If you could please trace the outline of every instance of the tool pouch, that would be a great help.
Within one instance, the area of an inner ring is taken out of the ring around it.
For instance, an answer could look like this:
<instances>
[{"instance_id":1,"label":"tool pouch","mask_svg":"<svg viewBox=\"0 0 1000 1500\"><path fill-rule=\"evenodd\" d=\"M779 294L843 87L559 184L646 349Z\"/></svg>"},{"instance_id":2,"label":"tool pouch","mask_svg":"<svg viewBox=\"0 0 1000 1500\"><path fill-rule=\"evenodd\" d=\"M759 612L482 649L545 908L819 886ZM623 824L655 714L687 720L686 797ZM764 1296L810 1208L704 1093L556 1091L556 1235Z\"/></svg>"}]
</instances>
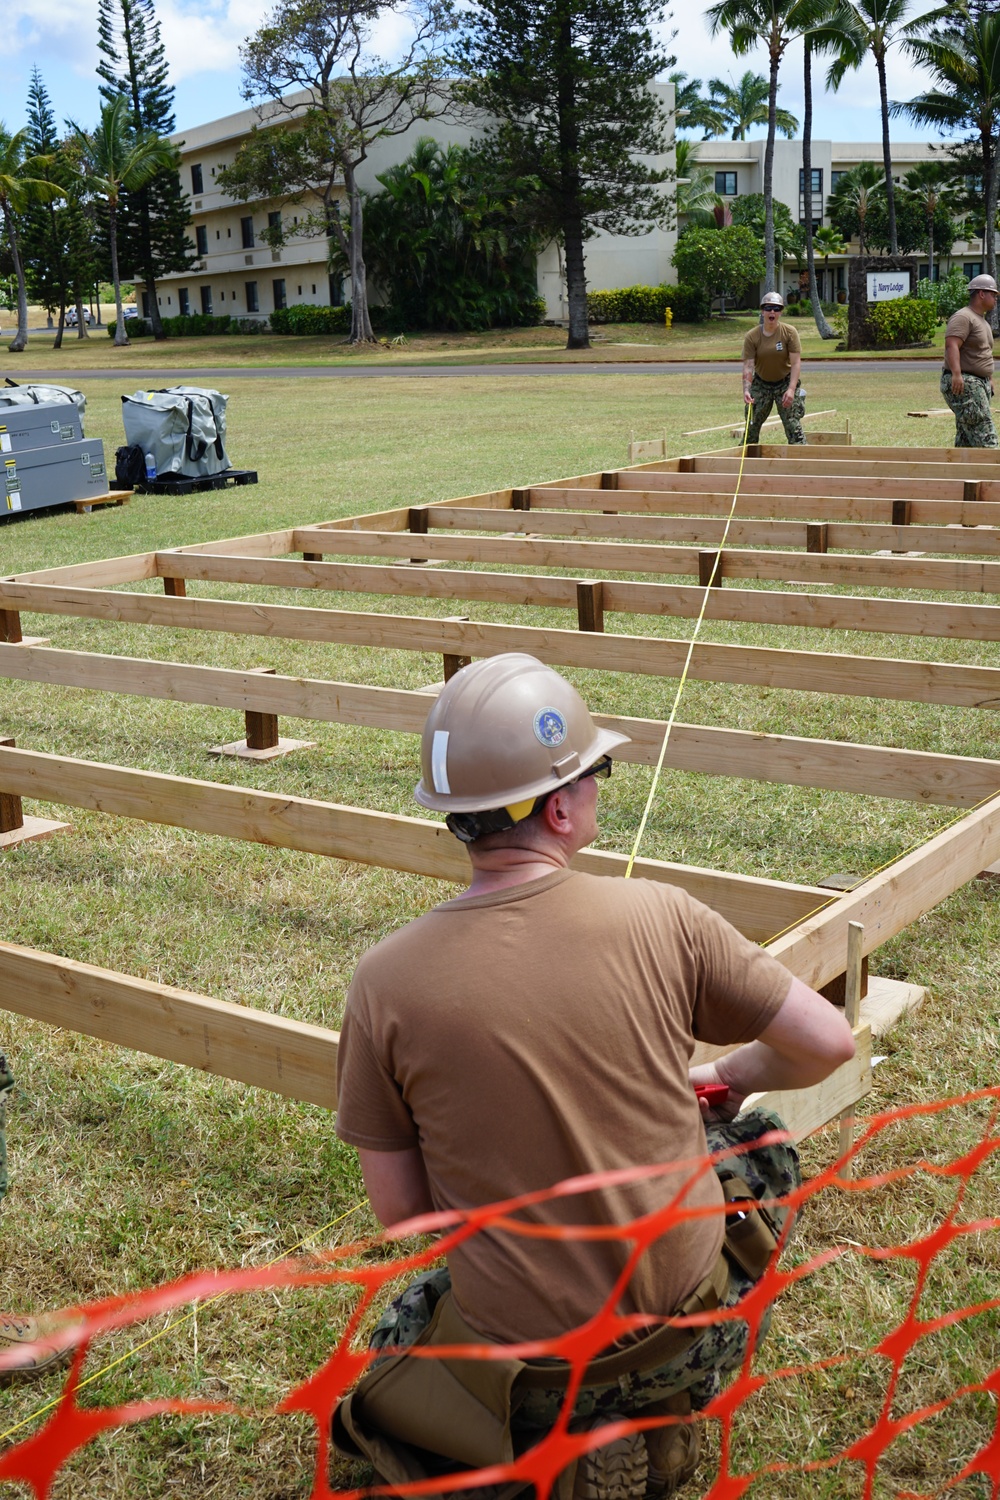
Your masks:
<instances>
[{"instance_id":1,"label":"tool pouch","mask_svg":"<svg viewBox=\"0 0 1000 1500\"><path fill-rule=\"evenodd\" d=\"M771 1222L752 1191L742 1179L733 1174L720 1174L720 1180L727 1206L726 1229L723 1248L726 1255L738 1265L754 1282L764 1273L777 1248L777 1237Z\"/></svg>"}]
</instances>

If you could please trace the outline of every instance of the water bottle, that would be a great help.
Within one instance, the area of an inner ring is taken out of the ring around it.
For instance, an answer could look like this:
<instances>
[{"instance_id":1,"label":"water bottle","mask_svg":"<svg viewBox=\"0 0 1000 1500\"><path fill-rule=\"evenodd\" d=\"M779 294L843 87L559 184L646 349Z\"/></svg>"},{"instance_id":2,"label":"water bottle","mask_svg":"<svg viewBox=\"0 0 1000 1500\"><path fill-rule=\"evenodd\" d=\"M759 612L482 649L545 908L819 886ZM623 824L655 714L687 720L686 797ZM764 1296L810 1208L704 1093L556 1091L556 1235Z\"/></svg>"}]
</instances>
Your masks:
<instances>
[{"instance_id":1,"label":"water bottle","mask_svg":"<svg viewBox=\"0 0 1000 1500\"><path fill-rule=\"evenodd\" d=\"M154 481L157 477L157 470L154 455L148 451L144 456L146 481Z\"/></svg>"}]
</instances>

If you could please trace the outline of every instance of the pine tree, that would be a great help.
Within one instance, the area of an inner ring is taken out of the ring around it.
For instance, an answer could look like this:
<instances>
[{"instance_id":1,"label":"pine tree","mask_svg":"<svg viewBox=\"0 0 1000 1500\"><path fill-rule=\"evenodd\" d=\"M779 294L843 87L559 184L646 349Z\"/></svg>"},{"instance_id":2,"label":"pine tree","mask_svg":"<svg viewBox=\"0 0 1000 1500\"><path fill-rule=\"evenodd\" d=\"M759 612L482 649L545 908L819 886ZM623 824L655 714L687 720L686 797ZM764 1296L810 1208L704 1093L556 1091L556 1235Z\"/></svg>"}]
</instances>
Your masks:
<instances>
[{"instance_id":1,"label":"pine tree","mask_svg":"<svg viewBox=\"0 0 1000 1500\"><path fill-rule=\"evenodd\" d=\"M129 99L132 127L137 133L168 137L176 127L173 106L174 91L168 80L168 71L153 0L98 0L99 61L100 93L109 104L122 93ZM191 212L175 165L161 170L145 187L124 197L117 220L121 265L141 274L148 294L152 330L157 339L164 338L156 288L156 278L170 272L189 270L194 260L193 248L186 232Z\"/></svg>"}]
</instances>

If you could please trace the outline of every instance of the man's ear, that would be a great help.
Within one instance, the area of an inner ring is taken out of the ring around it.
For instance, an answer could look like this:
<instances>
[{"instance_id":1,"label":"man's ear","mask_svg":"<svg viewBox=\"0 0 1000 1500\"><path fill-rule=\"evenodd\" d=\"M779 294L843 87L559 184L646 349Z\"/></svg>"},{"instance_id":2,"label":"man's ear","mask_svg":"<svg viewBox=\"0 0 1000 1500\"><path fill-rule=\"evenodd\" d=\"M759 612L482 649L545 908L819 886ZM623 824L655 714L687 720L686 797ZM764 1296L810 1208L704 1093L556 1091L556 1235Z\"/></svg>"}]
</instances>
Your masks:
<instances>
[{"instance_id":1,"label":"man's ear","mask_svg":"<svg viewBox=\"0 0 1000 1500\"><path fill-rule=\"evenodd\" d=\"M549 795L542 810L541 816L546 830L558 836L564 835L572 824L572 810L569 793L566 789L560 788Z\"/></svg>"}]
</instances>

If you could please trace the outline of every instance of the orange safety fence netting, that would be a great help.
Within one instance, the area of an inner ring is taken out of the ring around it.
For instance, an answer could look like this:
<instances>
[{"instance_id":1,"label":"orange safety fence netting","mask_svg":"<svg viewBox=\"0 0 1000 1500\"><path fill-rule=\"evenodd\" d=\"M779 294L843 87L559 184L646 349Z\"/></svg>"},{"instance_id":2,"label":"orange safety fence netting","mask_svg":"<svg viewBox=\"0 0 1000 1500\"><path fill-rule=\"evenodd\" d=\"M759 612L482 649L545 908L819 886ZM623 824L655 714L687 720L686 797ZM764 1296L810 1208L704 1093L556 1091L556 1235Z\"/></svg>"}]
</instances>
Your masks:
<instances>
[{"instance_id":1,"label":"orange safety fence netting","mask_svg":"<svg viewBox=\"0 0 1000 1500\"><path fill-rule=\"evenodd\" d=\"M1000 1091L997 1087L886 1112L872 1119L849 1152L782 1200L797 1210L826 1191L861 1195L926 1174L955 1184L950 1204L925 1231L894 1245L835 1244L786 1268L773 1260L749 1296L735 1307L662 1322L695 1327L738 1317L750 1327L746 1359L737 1375L694 1420L718 1422L721 1452L715 1479L701 1481L706 1500L738 1500L759 1480L763 1496L771 1493L767 1476L813 1473L850 1462L858 1466L857 1495L873 1496L880 1462L894 1443L972 1394L984 1397L992 1408L992 1430L981 1429L978 1444L932 1492L890 1487L886 1492L907 1500L948 1492L975 1478L975 1495L1000 1498L1000 1365L930 1402L901 1411L903 1367L921 1341L1000 1308L1000 1281L994 1296L926 1318L920 1307L932 1266L944 1251L1000 1229L1000 1216L965 1220L961 1214L972 1178L1000 1151ZM582 1452L603 1445L621 1431L667 1425L676 1419L635 1415L598 1431L570 1432L568 1419L584 1365L622 1335L651 1319L615 1313L619 1294L648 1244L671 1229L714 1210L687 1208L683 1201L692 1181L713 1167L707 1156L703 1161L599 1174L463 1214L430 1215L396 1228L393 1238L435 1232L441 1237L416 1253L390 1261L358 1262L371 1240L261 1268L196 1273L160 1287L71 1309L75 1354L61 1397L34 1433L0 1453L0 1481L24 1483L38 1500L46 1500L63 1466L103 1432L169 1415L240 1414L244 1409L234 1402L170 1398L94 1408L79 1403L83 1366L96 1338L194 1302L277 1288L343 1286L358 1289L358 1299L329 1358L273 1407L273 1414L305 1413L315 1424L316 1442L312 1500L388 1493L383 1487L332 1490L330 1476L330 1425L334 1408L374 1357L356 1337L388 1283L427 1268L456 1244L488 1228L528 1236L622 1239L631 1247L621 1277L597 1317L556 1339L512 1346L418 1347L407 1352L410 1358L561 1358L573 1365L562 1413L551 1431L511 1464L398 1486L392 1494L439 1494L520 1479L545 1500L559 1473ZM741 1406L768 1384L821 1375L856 1357L856 1352L765 1370L767 1341L755 1348L763 1317L783 1292L849 1255L870 1262L909 1262L916 1273L905 1316L863 1352L884 1362L878 1412L841 1450L798 1462L788 1453L747 1472L733 1466L733 1441ZM551 1198L672 1173L685 1172L685 1184L657 1213L612 1229L542 1226L515 1217L521 1210ZM988 1106L983 1130L971 1148L946 1163L921 1157L871 1175L847 1177L843 1171L889 1126L984 1102ZM20 1356L0 1353L0 1372ZM988 1357L1000 1359L1000 1341Z\"/></svg>"}]
</instances>

